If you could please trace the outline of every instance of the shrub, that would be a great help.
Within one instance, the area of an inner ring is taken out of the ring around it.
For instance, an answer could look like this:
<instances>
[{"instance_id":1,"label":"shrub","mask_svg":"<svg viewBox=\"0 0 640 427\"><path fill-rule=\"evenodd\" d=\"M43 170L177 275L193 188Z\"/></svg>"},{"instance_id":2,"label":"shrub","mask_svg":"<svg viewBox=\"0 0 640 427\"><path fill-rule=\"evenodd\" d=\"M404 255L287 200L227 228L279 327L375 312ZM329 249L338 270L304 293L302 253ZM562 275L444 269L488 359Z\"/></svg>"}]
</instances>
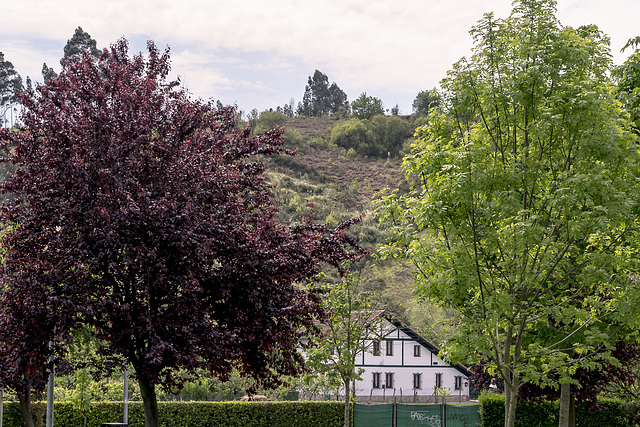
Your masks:
<instances>
[{"instance_id":1,"label":"shrub","mask_svg":"<svg viewBox=\"0 0 640 427\"><path fill-rule=\"evenodd\" d=\"M601 399L596 407L588 408L583 405L577 405L575 414L577 427L620 427L632 425L637 425L637 405L626 404L618 400L608 399ZM515 423L516 427L554 427L558 425L558 416L559 406L558 402L529 402L525 401L517 404ZM483 393L480 398L480 414L482 427L502 427L504 423L504 396L491 393Z\"/></svg>"},{"instance_id":2,"label":"shrub","mask_svg":"<svg viewBox=\"0 0 640 427\"><path fill-rule=\"evenodd\" d=\"M216 426L239 427L295 427L299 426L338 427L342 425L344 407L342 402L158 402L161 425L165 427L203 427ZM121 422L123 413L123 402L99 402L92 404L87 416L87 427L98 427L105 422ZM74 427L83 425L82 415L74 409L70 402L55 402L54 419L56 425ZM4 427L23 427L23 421L17 402L4 402ZM141 402L129 402L129 427L144 427L144 414ZM36 427L44 427L45 402L35 402L32 407L35 414Z\"/></svg>"}]
</instances>

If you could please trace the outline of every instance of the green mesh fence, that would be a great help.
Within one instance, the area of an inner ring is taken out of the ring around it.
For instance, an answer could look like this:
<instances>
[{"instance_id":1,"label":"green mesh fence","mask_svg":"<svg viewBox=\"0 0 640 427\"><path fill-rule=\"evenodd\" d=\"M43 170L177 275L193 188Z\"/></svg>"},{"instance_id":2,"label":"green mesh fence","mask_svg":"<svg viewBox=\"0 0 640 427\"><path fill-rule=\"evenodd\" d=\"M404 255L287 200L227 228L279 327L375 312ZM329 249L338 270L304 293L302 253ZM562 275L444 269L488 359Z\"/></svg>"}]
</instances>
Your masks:
<instances>
[{"instance_id":1,"label":"green mesh fence","mask_svg":"<svg viewBox=\"0 0 640 427\"><path fill-rule=\"evenodd\" d=\"M353 413L354 427L410 427L414 426L433 427L480 427L479 405L445 405L445 423L442 422L442 405L436 404L395 404L395 422L394 418L394 404L364 405L355 403Z\"/></svg>"},{"instance_id":2,"label":"green mesh fence","mask_svg":"<svg viewBox=\"0 0 640 427\"><path fill-rule=\"evenodd\" d=\"M354 404L353 413L354 427L393 427L393 404L370 405Z\"/></svg>"},{"instance_id":3,"label":"green mesh fence","mask_svg":"<svg viewBox=\"0 0 640 427\"><path fill-rule=\"evenodd\" d=\"M396 408L396 427L409 427L413 426L434 427L442 427L442 406L433 404L432 405L410 404L398 404ZM390 424L388 427L392 427Z\"/></svg>"},{"instance_id":4,"label":"green mesh fence","mask_svg":"<svg viewBox=\"0 0 640 427\"><path fill-rule=\"evenodd\" d=\"M479 410L479 405L446 405L446 427L479 427L481 424Z\"/></svg>"}]
</instances>

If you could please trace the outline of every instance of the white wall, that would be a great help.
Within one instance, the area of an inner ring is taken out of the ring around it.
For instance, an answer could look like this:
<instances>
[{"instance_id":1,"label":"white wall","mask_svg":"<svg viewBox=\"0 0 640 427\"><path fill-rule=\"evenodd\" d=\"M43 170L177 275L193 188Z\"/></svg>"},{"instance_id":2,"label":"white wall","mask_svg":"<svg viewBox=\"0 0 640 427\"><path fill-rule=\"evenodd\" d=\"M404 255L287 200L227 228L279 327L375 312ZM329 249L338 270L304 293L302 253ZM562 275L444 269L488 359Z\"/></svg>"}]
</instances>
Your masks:
<instances>
[{"instance_id":1,"label":"white wall","mask_svg":"<svg viewBox=\"0 0 640 427\"><path fill-rule=\"evenodd\" d=\"M396 397L403 397L416 395L421 396L428 396L433 395L436 384L436 374L441 373L442 388L448 389L452 397L468 398L469 393L468 380L463 373L454 367L449 366L426 347L420 344L402 331L385 320L380 345L380 355L372 355L372 343L368 344L368 351L356 357L356 364L365 370L361 376L362 380L356 382L355 387L356 397L389 397L394 395L394 388ZM413 389L414 374L421 374L421 383L419 389ZM380 388L373 388L373 373L380 373ZM386 373L393 373L393 384L389 385L385 384L386 378ZM461 386L459 390L455 389L455 376L461 376ZM387 355L387 342L390 342L393 348L393 355ZM417 344L421 347L419 356L414 356L414 348Z\"/></svg>"}]
</instances>

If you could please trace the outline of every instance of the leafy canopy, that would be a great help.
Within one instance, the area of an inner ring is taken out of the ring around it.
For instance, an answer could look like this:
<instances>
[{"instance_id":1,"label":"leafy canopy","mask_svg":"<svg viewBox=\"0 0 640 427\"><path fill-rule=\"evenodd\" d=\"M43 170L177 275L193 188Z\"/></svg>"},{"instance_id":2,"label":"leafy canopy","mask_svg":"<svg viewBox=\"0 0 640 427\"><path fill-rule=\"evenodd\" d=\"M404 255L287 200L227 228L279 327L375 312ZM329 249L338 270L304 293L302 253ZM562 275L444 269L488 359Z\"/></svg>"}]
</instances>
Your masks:
<instances>
[{"instance_id":1,"label":"leafy canopy","mask_svg":"<svg viewBox=\"0 0 640 427\"><path fill-rule=\"evenodd\" d=\"M547 0L518 0L509 19L496 19L489 13L471 31L475 45L472 56L455 64L442 84L441 102L403 162L407 177L413 181L413 190L407 195L391 194L380 205L381 218L392 226L395 236L383 253L411 258L418 269L418 294L456 309L463 315L457 338L448 347L448 355L464 356L478 352L491 360L492 367L505 381L508 409L523 380L544 384L553 382L552 372L568 378L577 366L596 367L592 354L604 346L628 324L636 290L632 273L637 270L638 188L638 152L608 75L611 65L607 38L595 27L563 28L555 18L555 2Z\"/></svg>"},{"instance_id":2,"label":"leafy canopy","mask_svg":"<svg viewBox=\"0 0 640 427\"><path fill-rule=\"evenodd\" d=\"M379 115L384 115L384 109L382 105L382 102L379 98L367 95L364 91L358 98L351 103L351 108L354 116L360 119L370 119L374 116Z\"/></svg>"},{"instance_id":3,"label":"leafy canopy","mask_svg":"<svg viewBox=\"0 0 640 427\"><path fill-rule=\"evenodd\" d=\"M630 114L633 124L636 133L640 133L640 36L635 38L631 38L622 50L624 51L631 46L634 50L627 60L620 66L615 69L613 73L614 78L617 80L619 97L624 106Z\"/></svg>"},{"instance_id":4,"label":"leafy canopy","mask_svg":"<svg viewBox=\"0 0 640 427\"><path fill-rule=\"evenodd\" d=\"M6 104L12 104L17 102L17 94L22 88L22 80L11 62L5 59L4 54L0 51L0 113L4 113L4 112L2 107Z\"/></svg>"},{"instance_id":5,"label":"leafy canopy","mask_svg":"<svg viewBox=\"0 0 640 427\"><path fill-rule=\"evenodd\" d=\"M337 113L342 109L348 109L347 94L341 90L334 81L330 86L328 76L316 69L314 75L309 77L303 97L303 101L298 105L297 114L309 117L320 117Z\"/></svg>"},{"instance_id":6,"label":"leafy canopy","mask_svg":"<svg viewBox=\"0 0 640 427\"><path fill-rule=\"evenodd\" d=\"M97 42L86 32L81 27L77 27L72 38L68 40L63 50L64 54L62 59L60 61L61 66L63 67L67 66L68 62L74 59L81 59L84 52L90 55L95 59L99 59L100 51L97 47Z\"/></svg>"}]
</instances>

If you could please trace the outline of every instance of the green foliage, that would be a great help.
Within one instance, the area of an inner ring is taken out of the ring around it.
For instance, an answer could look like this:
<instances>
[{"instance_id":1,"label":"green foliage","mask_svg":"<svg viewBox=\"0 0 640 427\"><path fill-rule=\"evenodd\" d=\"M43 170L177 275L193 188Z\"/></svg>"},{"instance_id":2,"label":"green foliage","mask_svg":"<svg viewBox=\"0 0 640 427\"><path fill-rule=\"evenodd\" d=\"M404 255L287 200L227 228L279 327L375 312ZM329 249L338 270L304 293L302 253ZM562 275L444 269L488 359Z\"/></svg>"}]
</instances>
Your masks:
<instances>
[{"instance_id":1,"label":"green foliage","mask_svg":"<svg viewBox=\"0 0 640 427\"><path fill-rule=\"evenodd\" d=\"M370 126L374 139L374 149L371 155L384 158L397 157L401 155L405 141L413 136L415 128L412 124L396 116L374 116L370 122Z\"/></svg>"},{"instance_id":2,"label":"green foliage","mask_svg":"<svg viewBox=\"0 0 640 427\"><path fill-rule=\"evenodd\" d=\"M375 323L369 325L368 321L373 311L368 293L362 291L357 272L342 279L342 283L328 283L319 287L325 292L323 299L323 306L331 316L324 322L322 335L310 337L314 346L307 351L307 365L317 372L328 374L329 380L333 379L334 388L344 385L360 378L360 374L355 367L355 356L365 350L366 340L371 328L375 328ZM318 288L318 284L313 284L311 288Z\"/></svg>"},{"instance_id":3,"label":"green foliage","mask_svg":"<svg viewBox=\"0 0 640 427\"><path fill-rule=\"evenodd\" d=\"M518 427L554 427L558 425L557 414L559 405L549 402L534 403L530 402L519 402L516 411L517 416L515 426ZM498 427L504 425L505 419L505 400L503 395L483 392L479 399L481 422L482 427Z\"/></svg>"},{"instance_id":4,"label":"green foliage","mask_svg":"<svg viewBox=\"0 0 640 427\"><path fill-rule=\"evenodd\" d=\"M97 47L97 42L86 32L81 27L77 27L72 38L68 40L64 48L64 53L63 57L60 61L60 63L64 68L68 62L74 58L82 58L83 52L87 52L92 57L97 60L101 51Z\"/></svg>"},{"instance_id":5,"label":"green foliage","mask_svg":"<svg viewBox=\"0 0 640 427\"><path fill-rule=\"evenodd\" d=\"M167 427L205 427L214 426L237 427L294 427L303 426L336 427L342 425L343 405L336 402L187 402L159 402L160 425ZM93 405L93 409L87 418L87 427L98 427L105 422L121 422L123 414L123 403L98 402ZM82 417L73 409L72 404L67 402L55 402L55 425L75 427L83 425ZM4 427L19 427L23 425L17 402L5 402ZM129 427L140 427L144 426L144 415L141 402L129 402ZM37 427L44 427L45 402L36 402L33 406Z\"/></svg>"},{"instance_id":6,"label":"green foliage","mask_svg":"<svg viewBox=\"0 0 640 427\"><path fill-rule=\"evenodd\" d=\"M390 116L376 115L369 120L354 118L340 122L332 127L330 139L331 143L348 150L352 149L357 153L364 156L387 158L400 156L405 141L413 135L414 127L408 122L396 116Z\"/></svg>"},{"instance_id":7,"label":"green foliage","mask_svg":"<svg viewBox=\"0 0 640 427\"><path fill-rule=\"evenodd\" d=\"M57 74L52 67L48 67L46 63L43 63L43 65L41 71L45 84L55 77L57 77Z\"/></svg>"},{"instance_id":8,"label":"green foliage","mask_svg":"<svg viewBox=\"0 0 640 427\"><path fill-rule=\"evenodd\" d=\"M76 372L76 386L72 396L72 405L75 410L79 412L85 421L83 424L86 425L86 417L90 412L92 400L90 390L91 383L86 367Z\"/></svg>"},{"instance_id":9,"label":"green foliage","mask_svg":"<svg viewBox=\"0 0 640 427\"><path fill-rule=\"evenodd\" d=\"M372 96L368 96L364 91L356 100L352 101L351 106L352 111L353 115L360 119L370 119L377 115L384 115L384 110L381 99Z\"/></svg>"},{"instance_id":10,"label":"green foliage","mask_svg":"<svg viewBox=\"0 0 640 427\"><path fill-rule=\"evenodd\" d=\"M212 426L247 427L292 427L304 425L325 427L341 425L343 407L339 403L331 402L235 402L215 403L203 402L201 403L184 403L160 404L161 424L167 427L181 427L185 426L202 427Z\"/></svg>"},{"instance_id":11,"label":"green foliage","mask_svg":"<svg viewBox=\"0 0 640 427\"><path fill-rule=\"evenodd\" d=\"M370 144L373 140L373 136L367 126L365 121L353 118L348 120L340 122L332 127L330 142L348 150L352 148L361 154L370 154Z\"/></svg>"},{"instance_id":12,"label":"green foliage","mask_svg":"<svg viewBox=\"0 0 640 427\"><path fill-rule=\"evenodd\" d=\"M460 316L452 307L443 307L435 303L428 301L421 301L414 299L406 302L406 316L413 329L420 333L423 337L429 337L429 340L439 347L443 347L448 342L455 336L456 330L460 322Z\"/></svg>"},{"instance_id":13,"label":"green foliage","mask_svg":"<svg viewBox=\"0 0 640 427\"><path fill-rule=\"evenodd\" d=\"M604 345L623 328L637 325L635 296L638 291L632 275L637 268L639 166L637 149L627 132L628 124L614 95L614 87L608 76L611 64L605 37L597 29L561 27L555 17L555 2L547 0L516 0L511 17L501 20L488 13L472 31L475 42L474 55L457 63L442 83L442 104L430 114L429 123L418 131L418 140L404 162L407 179L414 185L410 194L391 195L378 205L381 217L396 235L380 254L407 258L416 264L419 296L456 309L463 316L456 338L445 349L445 357L461 360L478 352L491 359L492 367L505 380L508 408L513 408L521 380L552 386L558 377L569 378L578 365L594 369L609 358ZM600 360L591 357L598 349Z\"/></svg>"},{"instance_id":14,"label":"green foliage","mask_svg":"<svg viewBox=\"0 0 640 427\"><path fill-rule=\"evenodd\" d=\"M3 124L1 120L3 119L5 112L4 108L5 104L13 104L17 102L16 93L22 89L23 87L21 78L10 61L5 60L4 54L0 52L0 125Z\"/></svg>"},{"instance_id":15,"label":"green foliage","mask_svg":"<svg viewBox=\"0 0 640 427\"><path fill-rule=\"evenodd\" d=\"M283 126L288 118L285 114L275 111L263 111L256 120L257 123L254 129L257 133L263 133L276 127L277 126Z\"/></svg>"},{"instance_id":16,"label":"green foliage","mask_svg":"<svg viewBox=\"0 0 640 427\"><path fill-rule=\"evenodd\" d=\"M435 88L434 89L421 91L418 93L412 104L413 111L415 115L422 116L428 116L431 110L436 107L440 104L440 96Z\"/></svg>"},{"instance_id":17,"label":"green foliage","mask_svg":"<svg viewBox=\"0 0 640 427\"><path fill-rule=\"evenodd\" d=\"M600 399L596 407L587 407L578 403L575 414L576 425L580 427L620 427L638 424L637 414L638 406L637 402L632 403L609 399ZM516 409L517 415L515 427L558 427L558 402L542 402L519 402ZM496 427L504 425L504 396L492 393L484 393L479 397L482 427Z\"/></svg>"},{"instance_id":18,"label":"green foliage","mask_svg":"<svg viewBox=\"0 0 640 427\"><path fill-rule=\"evenodd\" d=\"M314 76L309 76L302 103L298 105L297 114L301 116L314 117L321 117L326 115L330 115L342 112L344 115L344 110L348 109L347 94L341 90L334 81L330 86L327 75L315 69Z\"/></svg>"},{"instance_id":19,"label":"green foliage","mask_svg":"<svg viewBox=\"0 0 640 427\"><path fill-rule=\"evenodd\" d=\"M633 122L636 133L640 133L640 37L636 37L628 41L623 50L623 51L630 47L634 48L633 52L623 64L615 69L613 74L617 81L619 97L621 101L629 113Z\"/></svg>"}]
</instances>

